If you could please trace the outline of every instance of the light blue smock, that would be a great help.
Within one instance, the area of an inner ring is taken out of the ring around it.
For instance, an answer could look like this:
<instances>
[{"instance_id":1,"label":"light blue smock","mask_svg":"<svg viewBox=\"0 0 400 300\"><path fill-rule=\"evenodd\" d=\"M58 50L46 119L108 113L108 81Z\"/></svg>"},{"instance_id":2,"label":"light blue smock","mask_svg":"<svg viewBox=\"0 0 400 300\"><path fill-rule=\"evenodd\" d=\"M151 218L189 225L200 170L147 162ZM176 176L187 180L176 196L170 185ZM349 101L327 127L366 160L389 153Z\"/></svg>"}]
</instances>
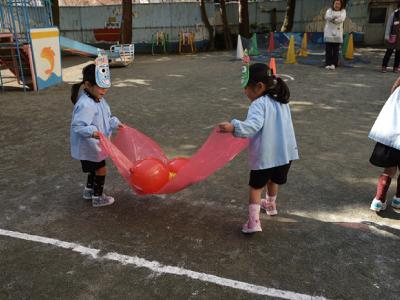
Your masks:
<instances>
[{"instance_id":1,"label":"light blue smock","mask_svg":"<svg viewBox=\"0 0 400 300\"><path fill-rule=\"evenodd\" d=\"M97 162L104 160L106 158L106 154L100 150L99 140L92 137L94 132L97 131L102 132L105 136L110 137L113 129L116 129L120 123L118 118L111 116L111 111L109 106L105 99L102 97L98 103L84 92L82 92L79 97L73 109L70 133L71 154L74 159L81 160L87 160Z\"/></svg>"},{"instance_id":2,"label":"light blue smock","mask_svg":"<svg viewBox=\"0 0 400 300\"><path fill-rule=\"evenodd\" d=\"M240 137L250 137L249 150L249 160L251 170L267 169L287 164L291 161L295 160L299 158L298 151L289 105L280 103L265 95L253 101L249 108L246 120L242 121L234 119L230 122L234 127L234 135Z\"/></svg>"},{"instance_id":3,"label":"light blue smock","mask_svg":"<svg viewBox=\"0 0 400 300\"><path fill-rule=\"evenodd\" d=\"M400 150L400 87L398 87L391 95L384 105L375 122L369 134L369 138L375 141L390 147Z\"/></svg>"}]
</instances>

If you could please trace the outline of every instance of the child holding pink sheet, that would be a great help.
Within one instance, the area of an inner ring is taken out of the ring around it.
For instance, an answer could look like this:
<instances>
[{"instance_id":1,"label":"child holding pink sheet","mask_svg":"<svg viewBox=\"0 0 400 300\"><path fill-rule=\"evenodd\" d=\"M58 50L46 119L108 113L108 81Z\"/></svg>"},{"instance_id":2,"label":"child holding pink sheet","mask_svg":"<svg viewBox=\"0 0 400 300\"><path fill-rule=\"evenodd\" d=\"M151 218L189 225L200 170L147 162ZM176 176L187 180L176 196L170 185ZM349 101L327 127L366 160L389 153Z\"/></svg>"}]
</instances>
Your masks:
<instances>
[{"instance_id":1,"label":"child holding pink sheet","mask_svg":"<svg viewBox=\"0 0 400 300\"><path fill-rule=\"evenodd\" d=\"M245 58L243 70L242 85L245 94L251 102L246 119L242 121L234 119L230 122L224 122L219 124L220 131L231 133L235 136L250 138L249 150L250 172L250 178L249 182L250 190L249 195L248 220L242 227L242 232L248 234L262 231L259 218L260 208L264 209L269 215L277 215L276 201L278 186L286 183L289 169L292 161L299 158L290 109L288 104L290 95L289 89L283 80L272 75L270 69L265 64L257 63L249 66L249 60ZM264 187L267 191L266 199L260 199Z\"/></svg>"},{"instance_id":2,"label":"child holding pink sheet","mask_svg":"<svg viewBox=\"0 0 400 300\"><path fill-rule=\"evenodd\" d=\"M81 161L82 169L83 173L88 173L87 182L83 192L83 198L92 201L92 207L108 206L114 203L114 198L103 193L105 178L107 172L105 158L105 154L100 151L99 143L100 133L110 137L112 130L124 127L118 118L112 116L109 106L104 98L104 96L111 85L107 56L99 55L94 64L87 65L82 71L83 77L81 82L73 85L71 91L71 100L74 105L70 130L71 154L73 158Z\"/></svg>"}]
</instances>

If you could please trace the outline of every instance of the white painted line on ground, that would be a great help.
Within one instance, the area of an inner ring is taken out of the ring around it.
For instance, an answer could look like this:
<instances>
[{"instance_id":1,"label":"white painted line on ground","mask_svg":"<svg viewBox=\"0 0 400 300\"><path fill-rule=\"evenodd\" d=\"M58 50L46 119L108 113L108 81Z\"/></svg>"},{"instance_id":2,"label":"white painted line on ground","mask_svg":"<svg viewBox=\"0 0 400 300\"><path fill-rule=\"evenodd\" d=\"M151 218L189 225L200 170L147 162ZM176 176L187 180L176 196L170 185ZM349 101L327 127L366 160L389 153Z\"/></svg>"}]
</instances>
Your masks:
<instances>
[{"instance_id":1,"label":"white painted line on ground","mask_svg":"<svg viewBox=\"0 0 400 300\"><path fill-rule=\"evenodd\" d=\"M294 77L286 74L276 74L277 77L282 77L286 78L282 80L287 81L289 80L294 81L295 79Z\"/></svg>"},{"instance_id":2,"label":"white painted line on ground","mask_svg":"<svg viewBox=\"0 0 400 300\"><path fill-rule=\"evenodd\" d=\"M135 256L129 256L111 252L99 257L100 250L83 246L78 244L40 236L0 229L0 236L4 236L29 241L52 245L60 248L69 249L80 254L87 255L95 259L105 259L118 262L125 265L133 265L140 268L146 268L154 272L161 274L168 274L188 277L197 280L244 291L253 294L262 295L284 299L302 300L309 299L322 300L327 298L303 294L256 285L203 273L193 271L178 267L172 266L164 265L156 261L151 261Z\"/></svg>"}]
</instances>

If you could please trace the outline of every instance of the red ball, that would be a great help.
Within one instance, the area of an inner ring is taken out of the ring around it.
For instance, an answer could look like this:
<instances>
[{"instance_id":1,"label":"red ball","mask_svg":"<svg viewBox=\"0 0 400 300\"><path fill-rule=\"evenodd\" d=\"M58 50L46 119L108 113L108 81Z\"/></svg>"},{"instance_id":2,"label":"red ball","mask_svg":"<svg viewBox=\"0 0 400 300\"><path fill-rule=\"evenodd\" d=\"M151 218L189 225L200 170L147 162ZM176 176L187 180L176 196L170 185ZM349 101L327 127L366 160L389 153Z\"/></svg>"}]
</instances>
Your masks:
<instances>
[{"instance_id":1,"label":"red ball","mask_svg":"<svg viewBox=\"0 0 400 300\"><path fill-rule=\"evenodd\" d=\"M168 162L168 168L171 173L178 173L181 168L189 162L189 160L188 158L180 157L176 157Z\"/></svg>"},{"instance_id":2,"label":"red ball","mask_svg":"<svg viewBox=\"0 0 400 300\"><path fill-rule=\"evenodd\" d=\"M169 178L169 171L166 165L161 162L160 160L152 158L148 158L137 162L131 169L131 175L130 180L131 184L135 190L139 193L144 194L149 194L154 193L158 191L168 182Z\"/></svg>"}]
</instances>

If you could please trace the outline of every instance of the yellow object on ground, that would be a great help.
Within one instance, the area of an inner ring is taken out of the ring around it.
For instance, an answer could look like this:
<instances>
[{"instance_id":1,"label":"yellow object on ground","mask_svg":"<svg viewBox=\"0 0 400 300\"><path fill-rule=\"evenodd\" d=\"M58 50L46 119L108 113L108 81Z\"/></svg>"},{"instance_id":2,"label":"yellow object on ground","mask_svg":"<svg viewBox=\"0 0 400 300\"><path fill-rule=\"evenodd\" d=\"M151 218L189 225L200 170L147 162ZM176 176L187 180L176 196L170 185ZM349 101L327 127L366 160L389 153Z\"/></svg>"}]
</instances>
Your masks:
<instances>
[{"instance_id":1,"label":"yellow object on ground","mask_svg":"<svg viewBox=\"0 0 400 300\"><path fill-rule=\"evenodd\" d=\"M308 46L307 37L307 33L305 32L303 36L301 47L301 49L299 51L298 56L305 57L309 56L308 55L307 44Z\"/></svg>"},{"instance_id":2,"label":"yellow object on ground","mask_svg":"<svg viewBox=\"0 0 400 300\"><path fill-rule=\"evenodd\" d=\"M345 55L345 58L350 60L353 59L354 59L354 46L353 35L352 32L349 36L348 44L347 47Z\"/></svg>"},{"instance_id":3,"label":"yellow object on ground","mask_svg":"<svg viewBox=\"0 0 400 300\"><path fill-rule=\"evenodd\" d=\"M285 63L288 64L295 64L297 63L296 59L295 46L295 42L293 34L290 39L289 45L287 53L287 55Z\"/></svg>"}]
</instances>

